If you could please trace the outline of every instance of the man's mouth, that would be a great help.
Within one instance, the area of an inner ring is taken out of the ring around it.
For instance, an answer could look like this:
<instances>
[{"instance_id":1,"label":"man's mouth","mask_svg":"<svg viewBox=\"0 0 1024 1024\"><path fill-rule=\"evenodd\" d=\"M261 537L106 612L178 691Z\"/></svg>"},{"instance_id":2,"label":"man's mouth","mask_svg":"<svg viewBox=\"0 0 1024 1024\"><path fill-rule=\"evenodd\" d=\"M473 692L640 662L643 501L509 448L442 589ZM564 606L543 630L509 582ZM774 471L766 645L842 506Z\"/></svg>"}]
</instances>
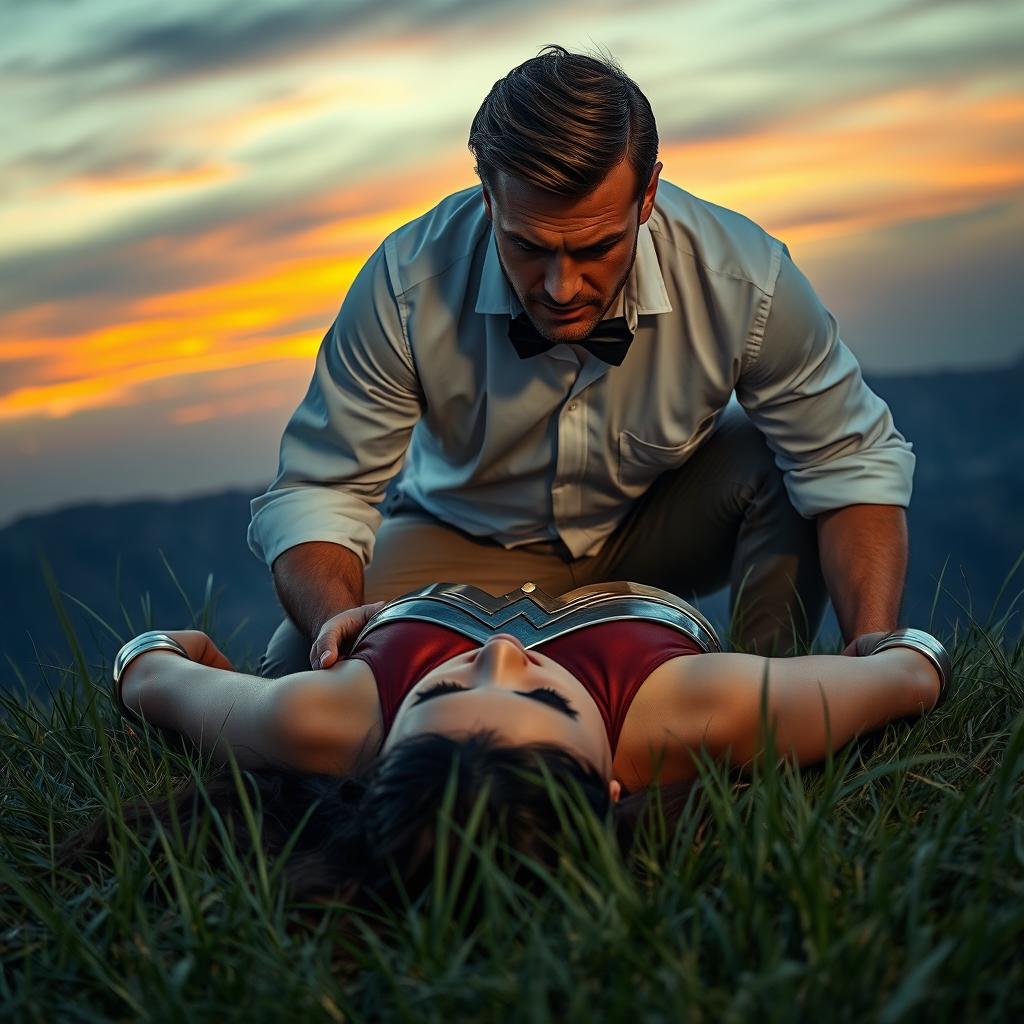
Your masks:
<instances>
[{"instance_id":1,"label":"man's mouth","mask_svg":"<svg viewBox=\"0 0 1024 1024\"><path fill-rule=\"evenodd\" d=\"M570 307L552 307L542 303L544 309L549 316L557 319L570 318L575 316L588 308L587 304L582 304Z\"/></svg>"}]
</instances>

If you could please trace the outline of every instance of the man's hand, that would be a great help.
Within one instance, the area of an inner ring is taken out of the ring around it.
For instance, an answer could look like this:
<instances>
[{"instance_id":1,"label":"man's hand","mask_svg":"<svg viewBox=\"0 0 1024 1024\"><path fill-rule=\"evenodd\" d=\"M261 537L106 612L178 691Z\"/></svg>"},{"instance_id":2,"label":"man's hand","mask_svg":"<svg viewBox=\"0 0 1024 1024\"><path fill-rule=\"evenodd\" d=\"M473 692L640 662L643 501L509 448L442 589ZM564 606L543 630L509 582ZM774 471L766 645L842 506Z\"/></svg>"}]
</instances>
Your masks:
<instances>
[{"instance_id":1,"label":"man's hand","mask_svg":"<svg viewBox=\"0 0 1024 1024\"><path fill-rule=\"evenodd\" d=\"M342 612L328 619L322 626L310 652L310 664L313 669L330 667L343 653L347 653L355 639L371 617L384 606L385 601L378 601Z\"/></svg>"},{"instance_id":2,"label":"man's hand","mask_svg":"<svg viewBox=\"0 0 1024 1024\"><path fill-rule=\"evenodd\" d=\"M851 656L856 657L869 656L873 651L875 647L888 633L884 631L877 631L858 636L846 646L842 653L845 656Z\"/></svg>"}]
</instances>

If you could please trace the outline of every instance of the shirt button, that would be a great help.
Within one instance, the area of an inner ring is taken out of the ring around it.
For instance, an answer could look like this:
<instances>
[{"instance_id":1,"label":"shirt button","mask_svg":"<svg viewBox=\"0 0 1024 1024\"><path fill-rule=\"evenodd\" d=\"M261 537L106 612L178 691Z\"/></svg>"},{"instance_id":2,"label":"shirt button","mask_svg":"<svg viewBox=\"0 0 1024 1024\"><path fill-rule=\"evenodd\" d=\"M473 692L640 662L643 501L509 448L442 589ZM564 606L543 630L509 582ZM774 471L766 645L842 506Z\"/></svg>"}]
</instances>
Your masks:
<instances>
[{"instance_id":1,"label":"shirt button","mask_svg":"<svg viewBox=\"0 0 1024 1024\"><path fill-rule=\"evenodd\" d=\"M571 412L576 410L578 403L574 400L568 404L568 410Z\"/></svg>"}]
</instances>

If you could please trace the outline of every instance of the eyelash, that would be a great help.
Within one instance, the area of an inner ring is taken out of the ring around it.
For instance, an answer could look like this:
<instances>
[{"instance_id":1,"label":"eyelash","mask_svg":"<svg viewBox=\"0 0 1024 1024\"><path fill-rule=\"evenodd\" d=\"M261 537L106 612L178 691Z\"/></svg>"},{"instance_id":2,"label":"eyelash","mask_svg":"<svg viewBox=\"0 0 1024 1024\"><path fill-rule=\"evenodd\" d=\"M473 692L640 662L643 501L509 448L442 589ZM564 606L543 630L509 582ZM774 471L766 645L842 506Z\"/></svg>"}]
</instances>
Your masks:
<instances>
[{"instance_id":1,"label":"eyelash","mask_svg":"<svg viewBox=\"0 0 1024 1024\"><path fill-rule=\"evenodd\" d=\"M416 704L434 694L460 691L467 688L455 682L442 680L417 694Z\"/></svg>"},{"instance_id":2,"label":"eyelash","mask_svg":"<svg viewBox=\"0 0 1024 1024\"><path fill-rule=\"evenodd\" d=\"M578 713L564 697L552 688L548 687L539 687L530 692L532 699L539 699L546 703L553 705L569 714L573 718L578 718Z\"/></svg>"},{"instance_id":3,"label":"eyelash","mask_svg":"<svg viewBox=\"0 0 1024 1024\"><path fill-rule=\"evenodd\" d=\"M531 691L531 699L539 700L563 710L573 718L577 718L579 714L564 697L551 687L540 687ZM463 691L466 687L453 681L442 680L417 694L416 704L437 694L450 692Z\"/></svg>"}]
</instances>

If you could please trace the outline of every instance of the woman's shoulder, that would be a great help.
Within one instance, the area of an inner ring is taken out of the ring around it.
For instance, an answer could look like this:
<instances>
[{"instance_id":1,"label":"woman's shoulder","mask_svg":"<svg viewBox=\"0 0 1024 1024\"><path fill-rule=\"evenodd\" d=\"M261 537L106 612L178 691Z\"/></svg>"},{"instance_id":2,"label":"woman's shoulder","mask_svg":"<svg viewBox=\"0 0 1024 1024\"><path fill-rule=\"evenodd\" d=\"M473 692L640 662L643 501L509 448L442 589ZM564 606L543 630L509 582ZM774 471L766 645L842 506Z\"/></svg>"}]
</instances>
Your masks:
<instances>
[{"instance_id":1,"label":"woman's shoulder","mask_svg":"<svg viewBox=\"0 0 1024 1024\"><path fill-rule=\"evenodd\" d=\"M661 756L661 779L663 783L689 779L695 776L693 752L709 744L715 748L718 728L725 720L723 714L729 699L726 689L715 682L721 674L716 664L734 655L692 653L671 658L657 666L644 680L631 703L623 724L615 759L616 775L628 786L647 785L657 767L651 762Z\"/></svg>"},{"instance_id":2,"label":"woman's shoulder","mask_svg":"<svg viewBox=\"0 0 1024 1024\"><path fill-rule=\"evenodd\" d=\"M371 666L359 659L341 659L331 667L297 675L279 705L280 724L288 733L291 748L297 752L301 762L294 767L301 771L320 771L341 774L357 772L372 760L382 739L382 715L377 683Z\"/></svg>"}]
</instances>

